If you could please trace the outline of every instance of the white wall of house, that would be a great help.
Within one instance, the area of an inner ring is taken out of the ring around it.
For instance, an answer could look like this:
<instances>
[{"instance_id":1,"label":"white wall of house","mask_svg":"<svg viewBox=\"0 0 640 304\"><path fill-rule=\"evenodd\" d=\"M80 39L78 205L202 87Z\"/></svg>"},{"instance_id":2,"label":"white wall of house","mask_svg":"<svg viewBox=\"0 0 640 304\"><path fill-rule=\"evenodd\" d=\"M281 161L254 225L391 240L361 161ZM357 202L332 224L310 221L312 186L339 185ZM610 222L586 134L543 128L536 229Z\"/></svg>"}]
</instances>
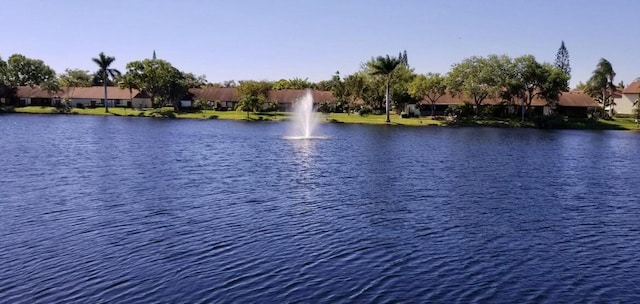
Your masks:
<instances>
[{"instance_id":1,"label":"white wall of house","mask_svg":"<svg viewBox=\"0 0 640 304\"><path fill-rule=\"evenodd\" d=\"M72 107L77 107L79 104L83 106L91 106L91 101L95 101L95 103L100 103L101 101L101 99L87 99L75 98L71 98L70 97L69 102Z\"/></svg>"},{"instance_id":2,"label":"white wall of house","mask_svg":"<svg viewBox=\"0 0 640 304\"><path fill-rule=\"evenodd\" d=\"M192 101L190 100L181 100L180 103L181 107L192 107Z\"/></svg>"},{"instance_id":3,"label":"white wall of house","mask_svg":"<svg viewBox=\"0 0 640 304\"><path fill-rule=\"evenodd\" d=\"M614 101L615 105L614 109L617 114L626 114L628 115L635 114L636 106L634 106L634 102L640 97L640 94L622 94L621 98L615 98Z\"/></svg>"}]
</instances>

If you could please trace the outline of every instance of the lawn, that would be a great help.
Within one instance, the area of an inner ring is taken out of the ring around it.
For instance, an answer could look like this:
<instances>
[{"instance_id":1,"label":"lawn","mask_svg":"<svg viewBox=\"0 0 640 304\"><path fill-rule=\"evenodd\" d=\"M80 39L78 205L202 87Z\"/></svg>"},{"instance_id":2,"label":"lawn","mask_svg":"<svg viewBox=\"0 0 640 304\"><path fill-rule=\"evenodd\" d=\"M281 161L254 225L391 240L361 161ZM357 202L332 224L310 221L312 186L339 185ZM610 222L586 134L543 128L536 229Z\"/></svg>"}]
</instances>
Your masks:
<instances>
[{"instance_id":1,"label":"lawn","mask_svg":"<svg viewBox=\"0 0 640 304\"><path fill-rule=\"evenodd\" d=\"M369 115L361 116L357 114L337 113L331 113L327 114L321 114L321 121L333 123L343 123L366 124L378 124L382 125L386 124L386 115ZM399 115L395 114L390 114L391 125L418 126L436 126L443 125L447 122L443 120L434 120L428 117L414 118L403 118Z\"/></svg>"},{"instance_id":2,"label":"lawn","mask_svg":"<svg viewBox=\"0 0 640 304\"><path fill-rule=\"evenodd\" d=\"M293 113L283 112L250 113L247 119L247 112L231 111L218 111L210 110L175 113L171 107L156 109L142 109L120 108L110 108L107 114L103 108L71 108L71 114L90 115L108 115L121 116L202 119L242 120L257 121L282 121L291 119ZM391 113L390 117L391 121L390 125L415 126L480 126L503 127L535 127L531 121L523 124L516 120L508 120L492 119L488 120L476 119L460 120L456 122L451 122L444 120L435 120L428 116L417 118L403 118L399 115ZM594 121L586 119L570 120L565 127L571 129L616 130L639 130L634 118L628 117L617 117L612 120L602 120ZM373 114L362 116L357 114L337 113L317 113L318 121L327 123L368 124L385 125L386 116ZM28 106L26 107L8 107L0 108L0 112L6 112L40 114L59 114L59 110L53 107Z\"/></svg>"}]
</instances>

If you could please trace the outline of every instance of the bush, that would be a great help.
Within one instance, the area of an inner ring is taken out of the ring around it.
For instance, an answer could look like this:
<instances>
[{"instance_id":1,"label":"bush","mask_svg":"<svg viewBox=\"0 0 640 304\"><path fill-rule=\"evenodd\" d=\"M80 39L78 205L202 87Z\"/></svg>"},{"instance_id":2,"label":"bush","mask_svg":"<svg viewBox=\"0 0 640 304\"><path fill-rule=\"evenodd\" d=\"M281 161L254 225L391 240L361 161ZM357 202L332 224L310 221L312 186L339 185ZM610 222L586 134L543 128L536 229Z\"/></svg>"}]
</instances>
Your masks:
<instances>
[{"instance_id":1,"label":"bush","mask_svg":"<svg viewBox=\"0 0 640 304\"><path fill-rule=\"evenodd\" d=\"M560 115L549 115L543 116L538 117L535 121L536 127L544 129L557 129L566 128L568 125L568 120L566 116Z\"/></svg>"},{"instance_id":2,"label":"bush","mask_svg":"<svg viewBox=\"0 0 640 304\"><path fill-rule=\"evenodd\" d=\"M358 114L361 116L365 116L370 114L374 112L373 111L370 107L363 107L359 110Z\"/></svg>"}]
</instances>

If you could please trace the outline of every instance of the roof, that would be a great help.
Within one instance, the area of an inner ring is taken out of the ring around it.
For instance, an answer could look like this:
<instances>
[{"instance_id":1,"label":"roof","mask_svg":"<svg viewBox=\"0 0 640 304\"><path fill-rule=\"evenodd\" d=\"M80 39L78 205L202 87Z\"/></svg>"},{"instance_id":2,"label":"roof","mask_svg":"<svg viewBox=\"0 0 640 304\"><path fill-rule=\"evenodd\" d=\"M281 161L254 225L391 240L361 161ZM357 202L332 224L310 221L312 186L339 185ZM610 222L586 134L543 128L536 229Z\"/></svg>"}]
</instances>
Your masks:
<instances>
[{"instance_id":1,"label":"roof","mask_svg":"<svg viewBox=\"0 0 640 304\"><path fill-rule=\"evenodd\" d=\"M16 92L16 97L21 98L52 98L58 96L62 92L57 92L52 94L41 88L36 86L33 87L29 86L18 86Z\"/></svg>"},{"instance_id":2,"label":"roof","mask_svg":"<svg viewBox=\"0 0 640 304\"><path fill-rule=\"evenodd\" d=\"M596 107L597 103L587 94L581 91L572 91L570 92L563 92L559 98L558 105L568 107ZM465 103L469 104L473 104L473 100L461 94L455 95L448 93L438 99L436 103L438 105L456 105ZM488 98L482 101L482 105L498 105L504 102L502 99L496 98ZM531 106L546 106L547 102L544 98L536 97L531 101ZM422 100L422 104L430 104L429 100ZM516 105L521 103L517 100Z\"/></svg>"},{"instance_id":3,"label":"roof","mask_svg":"<svg viewBox=\"0 0 640 304\"><path fill-rule=\"evenodd\" d=\"M57 92L51 94L44 89L39 87L19 86L17 89L16 96L20 98L55 98L53 97L61 98L84 99L94 99L98 100L104 98L104 87L100 86L86 87L78 87L62 88ZM107 89L107 99L123 99L121 100L131 99L131 96L145 98L144 94L142 94L137 90L122 89L118 87L110 86Z\"/></svg>"},{"instance_id":4,"label":"roof","mask_svg":"<svg viewBox=\"0 0 640 304\"><path fill-rule=\"evenodd\" d=\"M189 92L193 94L193 99L196 100L219 101L238 101L239 95L235 88L195 88L189 89Z\"/></svg>"},{"instance_id":5,"label":"roof","mask_svg":"<svg viewBox=\"0 0 640 304\"><path fill-rule=\"evenodd\" d=\"M94 86L92 87L79 87L63 88L60 96L64 98L85 99L104 99L104 87L100 86ZM120 89L122 88L111 86L107 86L107 99L131 99L131 97L136 96L139 92L138 90Z\"/></svg>"},{"instance_id":6,"label":"roof","mask_svg":"<svg viewBox=\"0 0 640 304\"><path fill-rule=\"evenodd\" d=\"M640 94L640 81L635 81L628 85L622 92L624 94Z\"/></svg>"},{"instance_id":7,"label":"roof","mask_svg":"<svg viewBox=\"0 0 640 304\"><path fill-rule=\"evenodd\" d=\"M597 107L598 105L589 95L581 91L573 91L569 92L563 92L560 97L558 103L559 106L568 107Z\"/></svg>"}]
</instances>

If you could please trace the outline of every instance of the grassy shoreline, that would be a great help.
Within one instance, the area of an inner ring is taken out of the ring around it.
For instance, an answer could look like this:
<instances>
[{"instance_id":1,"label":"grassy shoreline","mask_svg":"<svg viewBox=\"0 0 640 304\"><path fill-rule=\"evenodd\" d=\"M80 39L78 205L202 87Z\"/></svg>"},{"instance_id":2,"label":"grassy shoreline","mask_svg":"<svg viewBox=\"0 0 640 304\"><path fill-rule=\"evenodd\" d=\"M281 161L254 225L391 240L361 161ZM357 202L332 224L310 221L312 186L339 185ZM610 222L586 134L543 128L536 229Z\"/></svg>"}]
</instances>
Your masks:
<instances>
[{"instance_id":1,"label":"grassy shoreline","mask_svg":"<svg viewBox=\"0 0 640 304\"><path fill-rule=\"evenodd\" d=\"M257 121L285 121L291 119L292 113L286 112L276 112L250 113L234 111L221 111L207 110L191 112L174 112L172 108L150 109L110 108L108 113L105 113L104 108L88 108L82 109L74 108L69 112L64 113L53 107L29 106L25 107L0 107L0 113L47 114L57 114L113 116L191 119L211 119ZM402 118L396 114L391 114L391 125L404 126L438 126L461 127L496 127L519 128L536 128L535 123L528 121L523 123L518 120L498 119L462 119L457 121L437 120L430 117L408 118ZM611 120L601 120L595 121L584 119L571 120L559 127L555 127L550 129L576 129L599 130L630 130L639 131L634 118L624 117ZM338 113L318 113L318 120L325 123L364 124L387 125L385 121L385 115L371 115L361 116L356 114Z\"/></svg>"}]
</instances>

